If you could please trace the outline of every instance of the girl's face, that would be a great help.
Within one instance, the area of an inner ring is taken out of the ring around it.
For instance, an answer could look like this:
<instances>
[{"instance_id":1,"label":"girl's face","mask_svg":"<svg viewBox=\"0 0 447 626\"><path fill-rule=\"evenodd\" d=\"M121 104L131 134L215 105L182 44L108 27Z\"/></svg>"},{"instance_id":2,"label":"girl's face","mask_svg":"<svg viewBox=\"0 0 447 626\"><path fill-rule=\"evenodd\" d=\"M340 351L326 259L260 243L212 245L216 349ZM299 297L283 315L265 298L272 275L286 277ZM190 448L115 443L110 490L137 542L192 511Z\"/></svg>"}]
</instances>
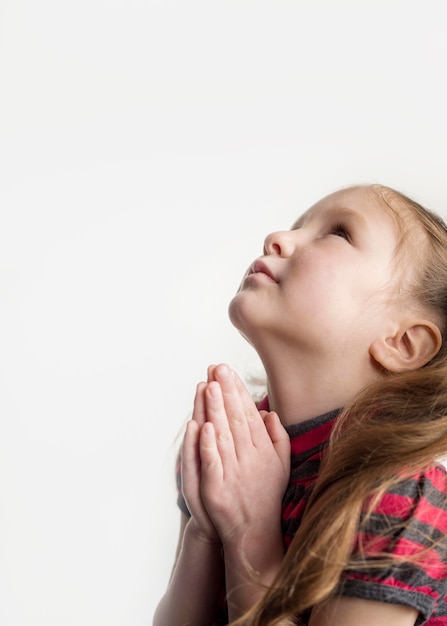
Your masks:
<instances>
[{"instance_id":1,"label":"girl's face","mask_svg":"<svg viewBox=\"0 0 447 626\"><path fill-rule=\"evenodd\" d=\"M272 233L265 240L264 255L256 260L245 274L238 292L230 304L229 311L232 322L259 352L270 348L300 349L301 353L307 350L314 355L321 351L326 357L331 350L335 354L352 350L368 351L370 345L391 321L394 299L389 298L395 291L393 262L397 239L396 224L368 187L356 187L339 191L324 198L303 214L289 231Z\"/></svg>"}]
</instances>

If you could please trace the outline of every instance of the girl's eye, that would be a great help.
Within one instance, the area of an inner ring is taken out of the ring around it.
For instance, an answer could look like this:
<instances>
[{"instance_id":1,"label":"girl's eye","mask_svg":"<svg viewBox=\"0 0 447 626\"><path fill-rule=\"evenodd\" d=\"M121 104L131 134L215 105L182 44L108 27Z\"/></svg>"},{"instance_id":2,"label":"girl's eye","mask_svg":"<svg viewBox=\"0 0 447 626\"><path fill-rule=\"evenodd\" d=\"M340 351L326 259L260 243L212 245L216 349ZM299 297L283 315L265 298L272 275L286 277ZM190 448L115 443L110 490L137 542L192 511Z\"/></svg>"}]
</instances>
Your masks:
<instances>
[{"instance_id":1,"label":"girl's eye","mask_svg":"<svg viewBox=\"0 0 447 626\"><path fill-rule=\"evenodd\" d=\"M344 224L340 223L336 223L333 227L330 232L331 235L333 235L346 239L349 243L351 240L350 235L347 229Z\"/></svg>"}]
</instances>

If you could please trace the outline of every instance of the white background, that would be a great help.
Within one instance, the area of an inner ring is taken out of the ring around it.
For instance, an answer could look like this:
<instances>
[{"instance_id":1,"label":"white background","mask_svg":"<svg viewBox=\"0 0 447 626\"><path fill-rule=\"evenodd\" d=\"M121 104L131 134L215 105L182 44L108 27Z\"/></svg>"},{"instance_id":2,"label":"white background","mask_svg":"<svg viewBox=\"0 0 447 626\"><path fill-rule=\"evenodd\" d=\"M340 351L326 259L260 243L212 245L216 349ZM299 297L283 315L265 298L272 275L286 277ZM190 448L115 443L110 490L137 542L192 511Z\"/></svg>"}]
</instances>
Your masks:
<instances>
[{"instance_id":1,"label":"white background","mask_svg":"<svg viewBox=\"0 0 447 626\"><path fill-rule=\"evenodd\" d=\"M447 46L443 1L343 0L230 0L224 1L114 0L0 0L0 625L5 626L147 626L165 586L172 562L178 525L173 469L177 438L189 413L196 383L205 376L207 363L227 361L244 376L258 366L256 358L227 320L227 305L249 263L261 253L263 238L269 231L286 228L314 201L341 186L358 182L382 182L396 187L445 215L447 208L446 168Z\"/></svg>"}]
</instances>

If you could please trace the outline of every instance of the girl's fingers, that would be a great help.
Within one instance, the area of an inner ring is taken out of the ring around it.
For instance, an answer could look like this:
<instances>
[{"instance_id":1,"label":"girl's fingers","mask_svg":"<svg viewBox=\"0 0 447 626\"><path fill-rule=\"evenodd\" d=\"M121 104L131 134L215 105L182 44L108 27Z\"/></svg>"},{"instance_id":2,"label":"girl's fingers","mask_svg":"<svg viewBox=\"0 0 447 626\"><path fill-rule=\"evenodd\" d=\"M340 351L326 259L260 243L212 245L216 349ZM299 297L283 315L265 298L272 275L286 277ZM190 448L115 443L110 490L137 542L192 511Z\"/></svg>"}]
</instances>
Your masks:
<instances>
[{"instance_id":1,"label":"girl's fingers","mask_svg":"<svg viewBox=\"0 0 447 626\"><path fill-rule=\"evenodd\" d=\"M194 420L190 420L187 424L181 451L181 465L182 489L186 500L188 501L189 497L194 497L198 492L199 488L200 464L200 460L198 452L198 447L200 428Z\"/></svg>"},{"instance_id":2,"label":"girl's fingers","mask_svg":"<svg viewBox=\"0 0 447 626\"><path fill-rule=\"evenodd\" d=\"M266 431L264 421L264 419L258 410L253 400L251 395L245 385L237 374L233 372L236 387L240 396L243 408L245 414L253 445L257 447L261 446L266 443Z\"/></svg>"},{"instance_id":3,"label":"girl's fingers","mask_svg":"<svg viewBox=\"0 0 447 626\"><path fill-rule=\"evenodd\" d=\"M218 451L221 456L223 462L233 461L235 456L235 448L233 436L226 410L224 402L222 390L220 385L216 380L208 383L205 395L206 405L207 422L205 426L209 424L213 426L213 430L216 446Z\"/></svg>"},{"instance_id":4,"label":"girl's fingers","mask_svg":"<svg viewBox=\"0 0 447 626\"><path fill-rule=\"evenodd\" d=\"M220 487L223 475L223 470L222 461L215 430L213 424L207 422L202 428L200 432L200 440L199 444L201 465L202 469L202 474L205 490L209 489L212 491L214 487Z\"/></svg>"},{"instance_id":5,"label":"girl's fingers","mask_svg":"<svg viewBox=\"0 0 447 626\"><path fill-rule=\"evenodd\" d=\"M235 450L238 457L241 457L246 451L248 446L252 446L253 442L251 436L249 422L256 417L260 419L256 408L252 400L251 405L244 401L237 387L234 375L230 368L223 363L215 367L214 373L216 382L220 385L227 421L233 437Z\"/></svg>"},{"instance_id":6,"label":"girl's fingers","mask_svg":"<svg viewBox=\"0 0 447 626\"><path fill-rule=\"evenodd\" d=\"M203 481L202 470L202 462L200 456L200 449L201 431L202 429L195 420L191 419L187 424L182 449L181 460L182 492L194 522L205 536L213 541L218 540L217 530L209 516L204 504L202 497L202 485ZM215 488L216 474L216 469L210 474L213 479L212 488ZM217 463L220 461L217 455ZM211 463L208 458L207 463Z\"/></svg>"},{"instance_id":7,"label":"girl's fingers","mask_svg":"<svg viewBox=\"0 0 447 626\"><path fill-rule=\"evenodd\" d=\"M267 412L264 419L265 426L276 452L288 474L290 471L290 450L291 448L289 435L280 421L279 416L274 412Z\"/></svg>"},{"instance_id":8,"label":"girl's fingers","mask_svg":"<svg viewBox=\"0 0 447 626\"><path fill-rule=\"evenodd\" d=\"M208 366L207 371L207 378L208 382L215 380L214 372L216 367L216 365L214 364L212 364Z\"/></svg>"},{"instance_id":9,"label":"girl's fingers","mask_svg":"<svg viewBox=\"0 0 447 626\"><path fill-rule=\"evenodd\" d=\"M192 418L201 426L206 422L206 411L205 394L207 383L203 382L199 382L197 386L194 401Z\"/></svg>"}]
</instances>

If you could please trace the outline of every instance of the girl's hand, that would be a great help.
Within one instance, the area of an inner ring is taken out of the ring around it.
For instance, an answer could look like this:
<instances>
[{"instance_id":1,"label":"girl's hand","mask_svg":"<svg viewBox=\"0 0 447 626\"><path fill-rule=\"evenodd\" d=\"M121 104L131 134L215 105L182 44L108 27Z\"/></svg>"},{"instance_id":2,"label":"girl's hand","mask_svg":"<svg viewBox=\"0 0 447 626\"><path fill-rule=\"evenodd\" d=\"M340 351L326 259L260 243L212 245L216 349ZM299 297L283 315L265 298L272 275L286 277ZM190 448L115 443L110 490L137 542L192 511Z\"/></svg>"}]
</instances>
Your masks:
<instances>
[{"instance_id":1,"label":"girl's hand","mask_svg":"<svg viewBox=\"0 0 447 626\"><path fill-rule=\"evenodd\" d=\"M203 503L223 542L235 536L243 536L248 530L251 534L261 536L279 525L282 497L289 479L290 469L290 445L289 438L276 413L270 412L259 412L244 384L234 372L223 364L209 369L209 381L204 389L203 397L205 405L206 422L202 425L200 433L201 491Z\"/></svg>"},{"instance_id":2,"label":"girl's hand","mask_svg":"<svg viewBox=\"0 0 447 626\"><path fill-rule=\"evenodd\" d=\"M206 420L205 405L205 394L208 383L202 382L197 385L192 418L187 424L182 447L181 458L182 492L192 517L191 522L195 531L208 541L213 543L220 542L219 535L204 506L201 495L201 464L199 448L200 432L202 427Z\"/></svg>"}]
</instances>

